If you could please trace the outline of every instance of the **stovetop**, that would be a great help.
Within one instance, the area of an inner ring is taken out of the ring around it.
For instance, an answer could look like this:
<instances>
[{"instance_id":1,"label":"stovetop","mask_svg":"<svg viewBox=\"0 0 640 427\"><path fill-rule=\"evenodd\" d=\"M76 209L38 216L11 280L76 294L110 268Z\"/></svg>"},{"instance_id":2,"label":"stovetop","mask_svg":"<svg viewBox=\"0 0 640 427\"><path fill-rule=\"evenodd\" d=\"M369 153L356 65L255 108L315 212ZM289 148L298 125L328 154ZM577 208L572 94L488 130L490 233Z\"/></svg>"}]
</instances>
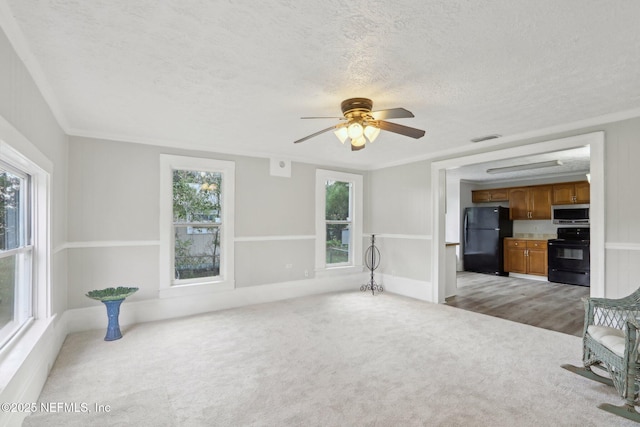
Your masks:
<instances>
[{"instance_id":1,"label":"stovetop","mask_svg":"<svg viewBox=\"0 0 640 427\"><path fill-rule=\"evenodd\" d=\"M558 239L550 239L553 241L590 241L590 228L564 227L559 227L557 231Z\"/></svg>"}]
</instances>

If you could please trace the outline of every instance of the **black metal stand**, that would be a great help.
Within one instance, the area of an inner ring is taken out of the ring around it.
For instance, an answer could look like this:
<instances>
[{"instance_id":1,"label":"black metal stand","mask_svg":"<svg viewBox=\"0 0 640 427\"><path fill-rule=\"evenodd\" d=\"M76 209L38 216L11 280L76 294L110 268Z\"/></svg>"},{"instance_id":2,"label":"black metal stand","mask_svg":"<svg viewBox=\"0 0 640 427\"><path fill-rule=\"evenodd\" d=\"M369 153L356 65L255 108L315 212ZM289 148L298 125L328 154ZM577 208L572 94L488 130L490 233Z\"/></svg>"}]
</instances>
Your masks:
<instances>
[{"instance_id":1,"label":"black metal stand","mask_svg":"<svg viewBox=\"0 0 640 427\"><path fill-rule=\"evenodd\" d=\"M376 292L384 292L383 287L379 285L375 282L374 275L374 271L378 268L380 259L380 253L378 249L375 245L375 235L371 234L371 243L365 253L365 264L370 271L370 279L368 283L360 287L360 291L371 291L373 296Z\"/></svg>"}]
</instances>

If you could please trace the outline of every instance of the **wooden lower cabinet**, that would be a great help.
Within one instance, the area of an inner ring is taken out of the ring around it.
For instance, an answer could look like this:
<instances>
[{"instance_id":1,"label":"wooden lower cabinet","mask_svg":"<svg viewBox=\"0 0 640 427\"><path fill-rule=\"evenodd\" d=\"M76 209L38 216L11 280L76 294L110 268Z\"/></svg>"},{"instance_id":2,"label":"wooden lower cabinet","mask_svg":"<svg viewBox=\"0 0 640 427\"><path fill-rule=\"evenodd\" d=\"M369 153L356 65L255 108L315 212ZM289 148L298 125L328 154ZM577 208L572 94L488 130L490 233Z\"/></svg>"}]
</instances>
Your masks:
<instances>
[{"instance_id":1,"label":"wooden lower cabinet","mask_svg":"<svg viewBox=\"0 0 640 427\"><path fill-rule=\"evenodd\" d=\"M526 258L526 240L521 240L505 239L504 248L504 269L506 272L523 273L523 274L527 271Z\"/></svg>"},{"instance_id":2,"label":"wooden lower cabinet","mask_svg":"<svg viewBox=\"0 0 640 427\"><path fill-rule=\"evenodd\" d=\"M548 273L547 248L547 240L533 240L506 238L504 246L504 269L508 272L546 276Z\"/></svg>"},{"instance_id":3,"label":"wooden lower cabinet","mask_svg":"<svg viewBox=\"0 0 640 427\"><path fill-rule=\"evenodd\" d=\"M527 241L527 247L528 269L528 274L544 276L548 276L548 258L547 241Z\"/></svg>"}]
</instances>

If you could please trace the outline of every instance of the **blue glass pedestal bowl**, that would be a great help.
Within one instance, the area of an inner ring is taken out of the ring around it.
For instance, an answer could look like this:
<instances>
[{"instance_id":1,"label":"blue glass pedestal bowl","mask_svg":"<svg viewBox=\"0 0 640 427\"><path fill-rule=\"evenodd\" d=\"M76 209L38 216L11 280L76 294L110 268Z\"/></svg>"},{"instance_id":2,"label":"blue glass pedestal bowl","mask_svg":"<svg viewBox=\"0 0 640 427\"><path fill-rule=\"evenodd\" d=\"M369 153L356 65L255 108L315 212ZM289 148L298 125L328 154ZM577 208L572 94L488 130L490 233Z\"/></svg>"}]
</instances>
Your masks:
<instances>
[{"instance_id":1,"label":"blue glass pedestal bowl","mask_svg":"<svg viewBox=\"0 0 640 427\"><path fill-rule=\"evenodd\" d=\"M112 341L122 338L122 334L119 325L119 321L120 305L126 298L136 292L139 289L136 287L120 287L116 288L109 288L91 291L86 294L87 297L100 301L105 304L108 318L108 323L106 335L104 339L106 341Z\"/></svg>"},{"instance_id":2,"label":"blue glass pedestal bowl","mask_svg":"<svg viewBox=\"0 0 640 427\"><path fill-rule=\"evenodd\" d=\"M117 300L101 301L105 304L107 311L108 319L108 323L106 335L104 339L106 341L111 341L116 340L122 338L122 334L119 325L119 318L120 306L124 299L125 298Z\"/></svg>"}]
</instances>

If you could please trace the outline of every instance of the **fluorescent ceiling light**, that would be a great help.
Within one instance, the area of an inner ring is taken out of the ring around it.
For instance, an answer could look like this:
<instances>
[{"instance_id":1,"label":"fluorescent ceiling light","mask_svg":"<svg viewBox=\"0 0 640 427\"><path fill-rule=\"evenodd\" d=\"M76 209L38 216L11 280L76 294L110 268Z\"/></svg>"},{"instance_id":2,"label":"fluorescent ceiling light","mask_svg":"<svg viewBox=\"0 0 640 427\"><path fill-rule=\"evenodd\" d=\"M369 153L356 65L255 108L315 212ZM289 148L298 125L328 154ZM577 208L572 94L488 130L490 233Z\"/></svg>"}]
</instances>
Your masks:
<instances>
[{"instance_id":1,"label":"fluorescent ceiling light","mask_svg":"<svg viewBox=\"0 0 640 427\"><path fill-rule=\"evenodd\" d=\"M558 166L564 164L558 160L553 160L555 161L550 161L511 166L506 167L492 168L486 170L487 173L491 174L504 173L509 172L526 170Z\"/></svg>"}]
</instances>

